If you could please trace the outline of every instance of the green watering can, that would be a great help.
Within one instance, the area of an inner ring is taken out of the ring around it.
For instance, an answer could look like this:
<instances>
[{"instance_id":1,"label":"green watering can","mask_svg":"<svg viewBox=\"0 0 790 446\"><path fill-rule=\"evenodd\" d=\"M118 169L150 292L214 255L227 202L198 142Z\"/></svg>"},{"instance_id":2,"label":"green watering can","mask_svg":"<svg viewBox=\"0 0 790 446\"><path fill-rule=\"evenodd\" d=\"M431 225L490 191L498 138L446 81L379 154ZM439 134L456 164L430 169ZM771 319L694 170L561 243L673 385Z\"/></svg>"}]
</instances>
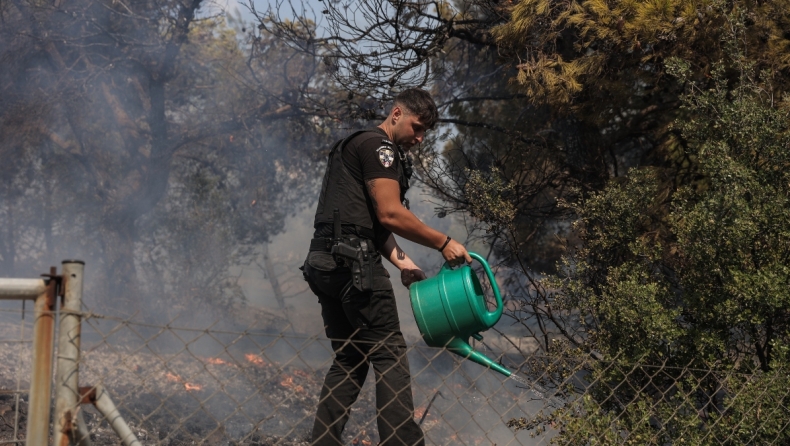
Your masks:
<instances>
[{"instance_id":1,"label":"green watering can","mask_svg":"<svg viewBox=\"0 0 790 446\"><path fill-rule=\"evenodd\" d=\"M483 339L480 333L494 326L500 320L503 310L503 303L498 286L491 270L484 258L477 254L470 252L470 256L482 264L490 282L498 305L494 311L488 311L481 286L477 276L468 264L453 270L447 262L436 276L412 284L410 288L410 298L417 325L427 345L440 348L445 347L452 352L511 377L511 371L473 349L469 343L470 336L478 340Z\"/></svg>"}]
</instances>

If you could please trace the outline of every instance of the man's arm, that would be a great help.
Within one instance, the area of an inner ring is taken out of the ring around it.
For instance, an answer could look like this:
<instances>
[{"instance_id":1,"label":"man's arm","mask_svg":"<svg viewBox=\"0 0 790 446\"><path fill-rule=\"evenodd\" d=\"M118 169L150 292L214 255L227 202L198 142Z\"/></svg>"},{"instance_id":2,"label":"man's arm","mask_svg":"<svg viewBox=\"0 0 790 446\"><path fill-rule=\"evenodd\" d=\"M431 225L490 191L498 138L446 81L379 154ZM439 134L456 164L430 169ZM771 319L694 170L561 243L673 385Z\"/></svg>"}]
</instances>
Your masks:
<instances>
[{"instance_id":1,"label":"man's arm","mask_svg":"<svg viewBox=\"0 0 790 446\"><path fill-rule=\"evenodd\" d=\"M381 254L400 270L407 269L420 269L406 254L400 247L392 234L391 233L386 241L379 251Z\"/></svg>"},{"instance_id":2,"label":"man's arm","mask_svg":"<svg viewBox=\"0 0 790 446\"><path fill-rule=\"evenodd\" d=\"M409 288L412 283L426 279L425 274L405 253L399 246L391 233L379 252L401 271L401 281L404 286Z\"/></svg>"},{"instance_id":3,"label":"man's arm","mask_svg":"<svg viewBox=\"0 0 790 446\"><path fill-rule=\"evenodd\" d=\"M400 201L400 187L398 181L387 178L376 178L366 181L367 187L377 218L385 228L406 239L437 250L445 244L447 236L424 224L412 213L403 207ZM444 257L452 266L472 261L465 247L452 239L442 251Z\"/></svg>"}]
</instances>

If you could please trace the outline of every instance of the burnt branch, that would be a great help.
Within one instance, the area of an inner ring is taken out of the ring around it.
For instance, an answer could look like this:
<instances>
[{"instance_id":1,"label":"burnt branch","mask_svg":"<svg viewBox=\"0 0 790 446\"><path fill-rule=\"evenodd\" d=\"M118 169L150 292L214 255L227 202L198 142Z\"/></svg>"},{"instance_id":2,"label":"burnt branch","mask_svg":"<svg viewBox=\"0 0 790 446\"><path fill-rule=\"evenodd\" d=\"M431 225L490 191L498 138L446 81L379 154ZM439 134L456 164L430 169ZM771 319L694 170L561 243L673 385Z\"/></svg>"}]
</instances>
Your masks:
<instances>
[{"instance_id":1,"label":"burnt branch","mask_svg":"<svg viewBox=\"0 0 790 446\"><path fill-rule=\"evenodd\" d=\"M390 1L386 0L326 2L320 14L303 3L299 8L291 1L280 0L264 11L257 11L251 1L248 8L258 17L259 29L272 34L294 48L322 61L325 69L332 74L334 80L346 91L363 92L384 98L389 97L393 88L405 85L423 87L436 80L432 65L438 55L443 54L453 39L494 47L489 29L506 18L494 2L482 1L468 2L459 7L443 1Z\"/></svg>"}]
</instances>

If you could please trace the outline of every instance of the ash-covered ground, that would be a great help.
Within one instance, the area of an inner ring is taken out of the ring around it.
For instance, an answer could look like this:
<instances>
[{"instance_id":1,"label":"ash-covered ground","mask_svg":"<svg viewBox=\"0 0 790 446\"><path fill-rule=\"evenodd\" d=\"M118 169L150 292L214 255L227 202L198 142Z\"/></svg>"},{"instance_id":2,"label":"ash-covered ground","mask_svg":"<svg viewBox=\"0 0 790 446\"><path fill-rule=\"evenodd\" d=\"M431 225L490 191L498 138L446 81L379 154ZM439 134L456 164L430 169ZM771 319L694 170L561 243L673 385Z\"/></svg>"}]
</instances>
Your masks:
<instances>
[{"instance_id":1,"label":"ash-covered ground","mask_svg":"<svg viewBox=\"0 0 790 446\"><path fill-rule=\"evenodd\" d=\"M110 321L94 321L83 324L82 356L80 367L80 386L103 385L143 445L307 445L321 384L331 362L331 353L327 339L292 334L195 330L140 326ZM413 378L417 421L421 421L427 444L447 445L538 444L526 434L514 434L504 423L509 419L536 410L530 396L492 372L436 349L413 348L409 354ZM375 393L372 371L353 410L345 432L345 444L374 445L378 443L375 415ZM9 342L0 352L0 389L28 388L30 372L30 344ZM94 445L118 445L120 441L94 407L82 406ZM5 394L0 390L0 411L6 420L17 415L12 394ZM19 406L18 438L23 438L26 424L27 395L22 393ZM14 423L0 421L0 440L12 440ZM11 338L0 326L0 337Z\"/></svg>"}]
</instances>

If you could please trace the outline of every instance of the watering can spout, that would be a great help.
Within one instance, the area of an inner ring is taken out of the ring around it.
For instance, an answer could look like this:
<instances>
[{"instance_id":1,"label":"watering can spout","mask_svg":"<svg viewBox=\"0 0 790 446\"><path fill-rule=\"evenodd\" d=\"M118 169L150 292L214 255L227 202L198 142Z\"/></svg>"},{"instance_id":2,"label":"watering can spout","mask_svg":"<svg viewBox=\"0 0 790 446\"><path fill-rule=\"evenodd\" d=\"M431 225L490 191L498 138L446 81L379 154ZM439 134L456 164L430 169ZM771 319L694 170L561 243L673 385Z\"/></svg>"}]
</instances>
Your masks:
<instances>
[{"instance_id":1,"label":"watering can spout","mask_svg":"<svg viewBox=\"0 0 790 446\"><path fill-rule=\"evenodd\" d=\"M448 350L454 353L464 357L485 367L487 367L500 373L507 377L511 376L512 372L501 365L493 361L488 357L473 349L470 344L466 341L455 337L447 346Z\"/></svg>"}]
</instances>

